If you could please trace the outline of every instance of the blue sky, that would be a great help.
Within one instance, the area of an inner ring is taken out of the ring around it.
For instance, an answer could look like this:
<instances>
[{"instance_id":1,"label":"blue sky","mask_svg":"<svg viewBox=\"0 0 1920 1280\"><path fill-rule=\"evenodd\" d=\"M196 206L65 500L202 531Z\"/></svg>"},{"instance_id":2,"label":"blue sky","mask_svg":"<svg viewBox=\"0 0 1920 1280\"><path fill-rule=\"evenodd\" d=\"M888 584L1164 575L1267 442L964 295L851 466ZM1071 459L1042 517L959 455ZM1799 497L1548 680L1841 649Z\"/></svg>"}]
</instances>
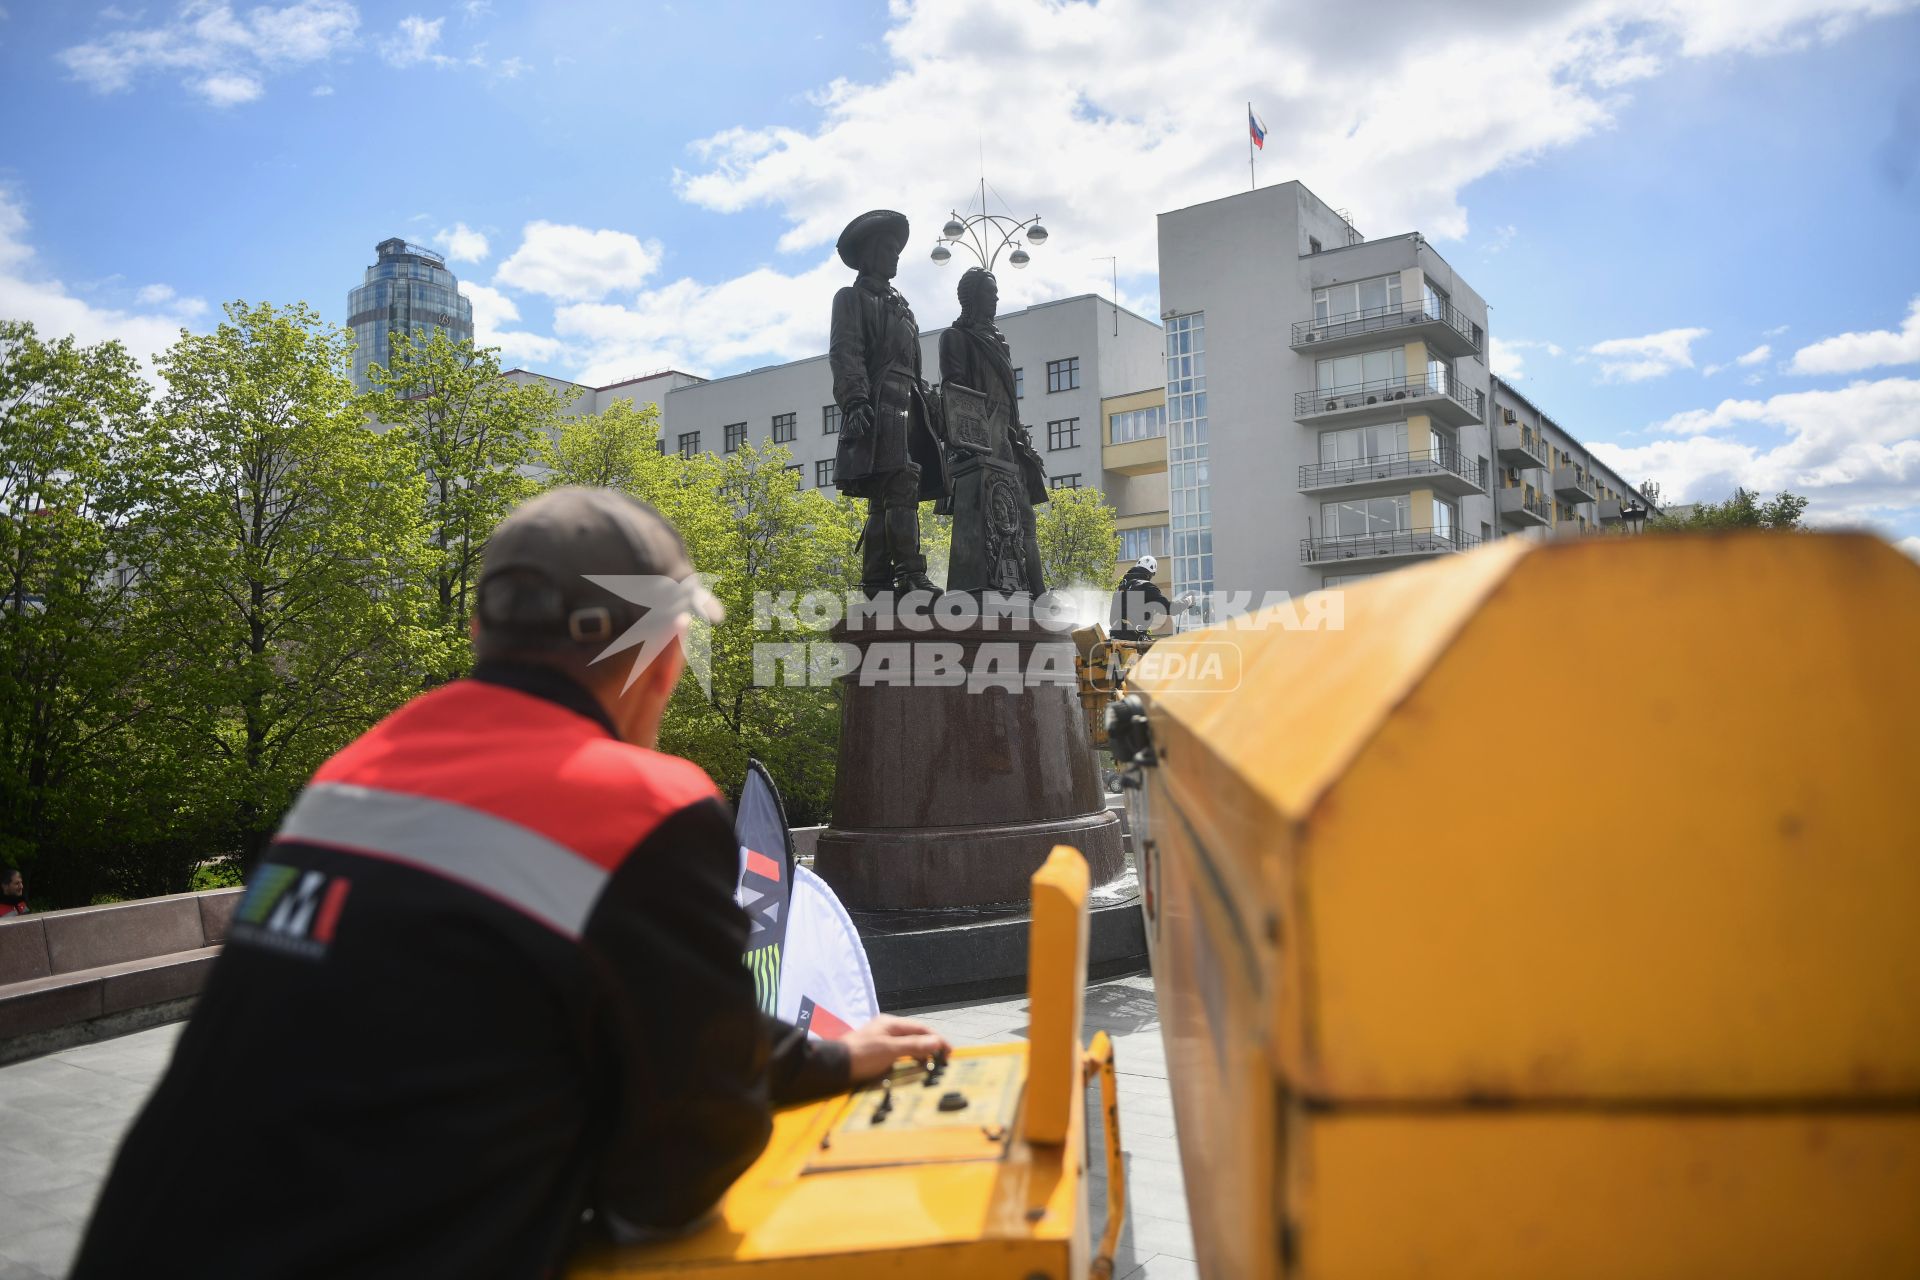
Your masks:
<instances>
[{"instance_id":1,"label":"blue sky","mask_svg":"<svg viewBox=\"0 0 1920 1280\"><path fill-rule=\"evenodd\" d=\"M1009 306L1106 286L1108 253L1120 258L1122 301L1155 315L1154 213L1245 189L1244 101L1252 98L1270 128L1261 181L1300 177L1374 236L1421 229L1492 305L1497 361L1529 396L1630 475L1659 478L1671 497L1721 497L1735 483L1811 494L1818 519L1871 524L1920 547L1920 12L1911 0L1492 0L1437 9L1416 0L1378 0L1353 14L1248 3L1192 9L1138 0L794 5L571 3L34 4L0 0L0 112L12 124L0 149L0 313L151 352L231 299L308 300L336 322L376 240L396 233L447 248L489 336L513 363L602 382L669 365L711 375L810 354L823 346L833 236L851 213L881 203L907 210L922 234L970 192L984 151L989 181L1023 212L1044 211L1056 236L1027 272L1003 285ZM951 290L916 246L901 282L914 299Z\"/></svg>"}]
</instances>

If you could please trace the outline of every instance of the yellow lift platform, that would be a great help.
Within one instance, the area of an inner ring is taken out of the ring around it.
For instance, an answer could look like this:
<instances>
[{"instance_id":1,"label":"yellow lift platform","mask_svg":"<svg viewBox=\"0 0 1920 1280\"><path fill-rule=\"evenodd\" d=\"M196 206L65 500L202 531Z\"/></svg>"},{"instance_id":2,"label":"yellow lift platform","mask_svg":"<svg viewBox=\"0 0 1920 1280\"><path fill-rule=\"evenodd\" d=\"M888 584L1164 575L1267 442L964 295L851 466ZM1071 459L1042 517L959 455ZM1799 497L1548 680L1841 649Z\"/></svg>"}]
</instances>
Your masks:
<instances>
[{"instance_id":1,"label":"yellow lift platform","mask_svg":"<svg viewBox=\"0 0 1920 1280\"><path fill-rule=\"evenodd\" d=\"M910 1277L914 1280L1065 1280L1111 1276L1114 1249L1125 1215L1112 1046L1103 1031L1083 1055L1081 1040L1088 938L1086 861L1076 850L1060 846L1034 876L1029 985L1030 1025L1027 1044L958 1048L943 1067L903 1066L884 1081L837 1098L779 1112L770 1146L725 1196L712 1224L680 1240L592 1252L573 1262L572 1280L633 1280L668 1277L696 1280L841 1280L845 1277ZM1108 1169L1107 1225L1097 1248L1088 1241L1085 1087L1096 1074L1100 1080Z\"/></svg>"},{"instance_id":2,"label":"yellow lift platform","mask_svg":"<svg viewBox=\"0 0 1920 1280\"><path fill-rule=\"evenodd\" d=\"M1201 1275L1236 1280L1276 1277L1883 1277L1920 1275L1920 566L1866 535L1760 534L1518 541L1347 588L1340 630L1221 625L1158 642L1155 658L1211 654L1227 660L1144 663L1132 682L1143 719L1115 727L1116 758L1141 750L1136 812L1150 943Z\"/></svg>"}]
</instances>

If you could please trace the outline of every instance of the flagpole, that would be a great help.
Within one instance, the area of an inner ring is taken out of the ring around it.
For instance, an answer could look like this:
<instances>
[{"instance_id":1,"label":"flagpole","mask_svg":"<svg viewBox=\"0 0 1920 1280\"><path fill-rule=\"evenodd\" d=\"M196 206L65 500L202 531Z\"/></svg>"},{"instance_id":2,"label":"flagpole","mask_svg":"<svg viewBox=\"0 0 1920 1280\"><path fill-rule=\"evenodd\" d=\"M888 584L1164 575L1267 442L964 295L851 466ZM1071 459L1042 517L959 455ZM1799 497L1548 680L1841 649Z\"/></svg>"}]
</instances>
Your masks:
<instances>
[{"instance_id":1,"label":"flagpole","mask_svg":"<svg viewBox=\"0 0 1920 1280\"><path fill-rule=\"evenodd\" d=\"M1257 189L1257 182L1255 178L1255 161L1251 127L1252 117L1250 99L1246 104L1249 159L1250 191Z\"/></svg>"}]
</instances>

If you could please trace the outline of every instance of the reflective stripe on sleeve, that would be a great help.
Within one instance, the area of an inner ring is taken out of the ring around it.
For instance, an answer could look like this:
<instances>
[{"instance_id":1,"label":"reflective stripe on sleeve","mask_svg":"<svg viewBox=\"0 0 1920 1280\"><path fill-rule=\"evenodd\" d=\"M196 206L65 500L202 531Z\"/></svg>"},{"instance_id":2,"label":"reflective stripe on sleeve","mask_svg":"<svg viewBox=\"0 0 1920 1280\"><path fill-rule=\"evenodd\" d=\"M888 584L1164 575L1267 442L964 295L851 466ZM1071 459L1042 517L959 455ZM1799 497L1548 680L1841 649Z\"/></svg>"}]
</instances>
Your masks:
<instances>
[{"instance_id":1,"label":"reflective stripe on sleeve","mask_svg":"<svg viewBox=\"0 0 1920 1280\"><path fill-rule=\"evenodd\" d=\"M578 939L607 879L607 872L583 856L524 827L468 807L444 801L345 783L315 783L303 790L275 838L343 848L413 865L463 884L518 909L567 936Z\"/></svg>"}]
</instances>

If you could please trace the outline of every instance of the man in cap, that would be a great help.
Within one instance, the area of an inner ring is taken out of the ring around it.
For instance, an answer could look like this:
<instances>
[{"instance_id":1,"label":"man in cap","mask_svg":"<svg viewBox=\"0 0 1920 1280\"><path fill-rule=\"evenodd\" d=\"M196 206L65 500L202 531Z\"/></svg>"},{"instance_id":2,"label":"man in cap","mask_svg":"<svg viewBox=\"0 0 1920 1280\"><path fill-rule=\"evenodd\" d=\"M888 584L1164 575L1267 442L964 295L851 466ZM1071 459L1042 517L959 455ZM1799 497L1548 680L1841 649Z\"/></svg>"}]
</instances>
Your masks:
<instances>
[{"instance_id":1,"label":"man in cap","mask_svg":"<svg viewBox=\"0 0 1920 1280\"><path fill-rule=\"evenodd\" d=\"M859 273L855 283L838 291L833 301L829 357L835 401L841 411L841 432L836 451L835 483L844 494L868 499L868 514L863 535L862 585L871 596L887 589L933 591L919 537L918 504L946 496L948 489L944 459L921 372L921 354L916 321L904 298L890 285L908 238L908 220L896 211L874 210L855 218L840 235L836 248L842 261Z\"/></svg>"},{"instance_id":2,"label":"man in cap","mask_svg":"<svg viewBox=\"0 0 1920 1280\"><path fill-rule=\"evenodd\" d=\"M682 540L650 507L608 490L560 489L529 502L503 521L488 544L473 629L474 675L417 697L325 763L296 801L234 915L226 943L166 1074L124 1143L89 1226L73 1276L125 1276L155 1270L155 1250L178 1250L195 1276L551 1275L589 1210L613 1232L674 1230L698 1221L767 1142L772 1104L831 1092L884 1073L899 1056L941 1056L947 1044L920 1024L884 1018L828 1044L760 1014L742 955L748 924L733 899L739 857L726 803L698 766L651 749L684 661L680 641L692 617L718 620L720 605L696 583Z\"/></svg>"}]
</instances>

